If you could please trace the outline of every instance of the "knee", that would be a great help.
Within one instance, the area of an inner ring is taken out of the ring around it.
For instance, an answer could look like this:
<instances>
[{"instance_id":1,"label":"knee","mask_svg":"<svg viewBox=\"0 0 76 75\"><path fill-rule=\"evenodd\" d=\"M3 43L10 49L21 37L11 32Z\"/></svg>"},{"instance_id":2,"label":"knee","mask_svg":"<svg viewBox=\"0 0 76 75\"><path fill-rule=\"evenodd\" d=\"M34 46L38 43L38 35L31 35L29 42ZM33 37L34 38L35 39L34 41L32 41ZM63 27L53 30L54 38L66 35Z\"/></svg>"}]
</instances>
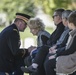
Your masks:
<instances>
[{"instance_id":1,"label":"knee","mask_svg":"<svg viewBox=\"0 0 76 75\"><path fill-rule=\"evenodd\" d=\"M46 71L48 67L49 69L50 64L49 66L49 61L48 60L44 62L44 68Z\"/></svg>"},{"instance_id":2,"label":"knee","mask_svg":"<svg viewBox=\"0 0 76 75\"><path fill-rule=\"evenodd\" d=\"M49 51L49 47L47 46L42 46L41 48L40 46L40 51L47 52Z\"/></svg>"},{"instance_id":3,"label":"knee","mask_svg":"<svg viewBox=\"0 0 76 75\"><path fill-rule=\"evenodd\" d=\"M48 58L48 60L44 62L44 67L45 69L55 67L55 62L53 60L49 60Z\"/></svg>"}]
</instances>

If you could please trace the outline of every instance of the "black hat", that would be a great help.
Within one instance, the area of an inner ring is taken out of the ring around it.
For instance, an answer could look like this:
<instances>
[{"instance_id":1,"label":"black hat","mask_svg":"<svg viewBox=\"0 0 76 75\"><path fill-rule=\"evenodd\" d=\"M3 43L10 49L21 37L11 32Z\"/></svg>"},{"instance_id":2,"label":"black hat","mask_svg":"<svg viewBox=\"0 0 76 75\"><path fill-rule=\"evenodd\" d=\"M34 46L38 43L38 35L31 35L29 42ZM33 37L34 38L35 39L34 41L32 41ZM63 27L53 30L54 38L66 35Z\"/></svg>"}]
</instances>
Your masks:
<instances>
[{"instance_id":1,"label":"black hat","mask_svg":"<svg viewBox=\"0 0 76 75\"><path fill-rule=\"evenodd\" d=\"M17 18L21 19L27 23L27 22L30 18L32 16L30 16L26 14L20 13L16 13L16 18Z\"/></svg>"}]
</instances>

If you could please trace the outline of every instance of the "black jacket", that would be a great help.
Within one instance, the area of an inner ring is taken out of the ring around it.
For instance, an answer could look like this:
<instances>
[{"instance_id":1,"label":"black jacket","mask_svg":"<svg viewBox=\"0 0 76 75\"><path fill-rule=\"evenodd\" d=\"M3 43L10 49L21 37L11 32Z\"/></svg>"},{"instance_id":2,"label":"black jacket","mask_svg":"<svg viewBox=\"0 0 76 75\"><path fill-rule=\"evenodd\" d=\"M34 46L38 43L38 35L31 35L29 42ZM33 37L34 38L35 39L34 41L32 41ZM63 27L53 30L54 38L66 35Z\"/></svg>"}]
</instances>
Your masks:
<instances>
[{"instance_id":1,"label":"black jacket","mask_svg":"<svg viewBox=\"0 0 76 75\"><path fill-rule=\"evenodd\" d=\"M13 72L15 70L15 66L16 62L14 62L18 59L22 58L23 52L23 50L18 48L20 47L20 37L19 32L15 24L13 24L9 26L3 30L0 34L0 71L5 72Z\"/></svg>"},{"instance_id":2,"label":"black jacket","mask_svg":"<svg viewBox=\"0 0 76 75\"><path fill-rule=\"evenodd\" d=\"M53 33L52 33L50 38L47 43L47 45L51 46L55 44L56 44L57 41L60 37L63 32L65 27L61 21L57 26L57 27Z\"/></svg>"}]
</instances>

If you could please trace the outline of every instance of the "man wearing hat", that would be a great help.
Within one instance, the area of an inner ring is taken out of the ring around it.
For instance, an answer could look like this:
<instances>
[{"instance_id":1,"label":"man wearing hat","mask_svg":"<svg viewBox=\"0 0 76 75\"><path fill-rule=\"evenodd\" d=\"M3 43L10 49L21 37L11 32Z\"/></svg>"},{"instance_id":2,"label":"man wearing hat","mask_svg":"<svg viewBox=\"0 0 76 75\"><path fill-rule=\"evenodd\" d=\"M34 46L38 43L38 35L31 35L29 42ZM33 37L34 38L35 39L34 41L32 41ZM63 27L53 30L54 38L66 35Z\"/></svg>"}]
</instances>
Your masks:
<instances>
[{"instance_id":1,"label":"man wearing hat","mask_svg":"<svg viewBox=\"0 0 76 75\"><path fill-rule=\"evenodd\" d=\"M23 59L26 55L27 53L26 49L19 49L20 45L20 38L19 31L22 31L23 32L27 26L27 23L30 18L30 16L25 14L20 13L16 13L16 18L13 24L12 24L4 29L0 34L0 75L21 75L23 75L19 73L19 74L16 73L19 72L20 65L21 66L23 65L21 64ZM16 74L13 74L14 73Z\"/></svg>"}]
</instances>

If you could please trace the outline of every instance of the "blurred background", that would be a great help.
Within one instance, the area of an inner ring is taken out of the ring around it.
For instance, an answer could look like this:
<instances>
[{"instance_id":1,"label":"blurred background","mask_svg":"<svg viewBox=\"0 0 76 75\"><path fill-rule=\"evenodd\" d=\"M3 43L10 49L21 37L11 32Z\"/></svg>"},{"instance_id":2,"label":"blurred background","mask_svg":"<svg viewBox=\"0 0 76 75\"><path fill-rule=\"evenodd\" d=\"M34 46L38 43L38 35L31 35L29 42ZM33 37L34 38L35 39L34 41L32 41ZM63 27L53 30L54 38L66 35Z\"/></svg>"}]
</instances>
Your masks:
<instances>
[{"instance_id":1,"label":"blurred background","mask_svg":"<svg viewBox=\"0 0 76 75\"><path fill-rule=\"evenodd\" d=\"M53 22L52 16L55 9L60 8L75 10L76 8L76 0L0 0L0 32L7 26L11 24L15 17L15 13L18 12L20 12L31 15L33 17L37 17L41 18L43 22L46 26L46 30L51 34L52 32L55 28L55 26ZM22 43L21 47L27 48L31 45L36 45L36 36L33 36L30 32L29 28L27 28L22 34L20 31L21 39L21 43Z\"/></svg>"}]
</instances>

